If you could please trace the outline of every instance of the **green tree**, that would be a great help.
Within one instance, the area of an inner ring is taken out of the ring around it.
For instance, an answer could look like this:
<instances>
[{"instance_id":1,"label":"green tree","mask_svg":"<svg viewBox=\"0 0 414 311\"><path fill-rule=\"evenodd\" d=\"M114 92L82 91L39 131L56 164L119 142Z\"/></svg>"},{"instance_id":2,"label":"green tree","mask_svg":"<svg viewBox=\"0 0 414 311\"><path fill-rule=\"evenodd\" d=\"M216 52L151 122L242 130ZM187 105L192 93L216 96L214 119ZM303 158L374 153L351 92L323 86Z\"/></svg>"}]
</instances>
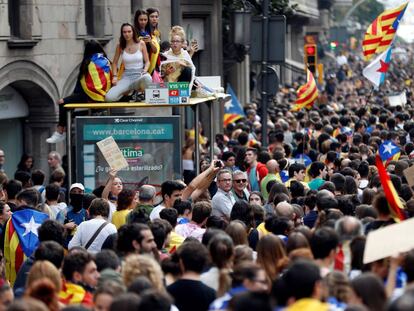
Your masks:
<instances>
[{"instance_id":1,"label":"green tree","mask_svg":"<svg viewBox=\"0 0 414 311\"><path fill-rule=\"evenodd\" d=\"M353 16L356 20L358 22L362 25L368 25L381 13L385 10L385 8L383 4L375 0L367 0L357 8L353 14ZM354 5L357 1L354 0Z\"/></svg>"}]
</instances>

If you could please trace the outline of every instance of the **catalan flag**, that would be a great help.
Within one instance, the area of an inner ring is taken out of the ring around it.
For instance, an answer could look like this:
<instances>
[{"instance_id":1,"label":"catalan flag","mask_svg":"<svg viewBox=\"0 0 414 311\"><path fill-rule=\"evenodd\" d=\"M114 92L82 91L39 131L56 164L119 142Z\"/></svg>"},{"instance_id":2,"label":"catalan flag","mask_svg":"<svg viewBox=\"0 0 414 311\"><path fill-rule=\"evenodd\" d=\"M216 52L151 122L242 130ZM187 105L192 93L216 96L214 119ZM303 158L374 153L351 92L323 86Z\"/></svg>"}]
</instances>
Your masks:
<instances>
[{"instance_id":1,"label":"catalan flag","mask_svg":"<svg viewBox=\"0 0 414 311\"><path fill-rule=\"evenodd\" d=\"M76 305L80 304L89 307L93 307L93 295L89 292L85 290L82 286L70 282L64 281L62 283L62 288L59 294L59 301L66 305L71 305L75 304Z\"/></svg>"},{"instance_id":2,"label":"catalan flag","mask_svg":"<svg viewBox=\"0 0 414 311\"><path fill-rule=\"evenodd\" d=\"M376 156L376 165L382 186L384 192L387 199L391 214L394 220L397 222L404 220L405 216L403 211L403 207L402 203L386 170L382 161L381 157L378 153Z\"/></svg>"},{"instance_id":3,"label":"catalan flag","mask_svg":"<svg viewBox=\"0 0 414 311\"><path fill-rule=\"evenodd\" d=\"M307 70L307 83L299 88L297 92L297 98L295 104L291 109L291 111L298 111L302 109L303 108L310 108L318 97L318 91L316 83L311 71Z\"/></svg>"},{"instance_id":4,"label":"catalan flag","mask_svg":"<svg viewBox=\"0 0 414 311\"><path fill-rule=\"evenodd\" d=\"M392 141L386 140L388 141L385 141L380 145L378 153L386 167L390 161L398 160L400 156L401 152L400 148L394 143Z\"/></svg>"},{"instance_id":5,"label":"catalan flag","mask_svg":"<svg viewBox=\"0 0 414 311\"><path fill-rule=\"evenodd\" d=\"M17 273L23 263L34 251L37 247L39 243L37 229L48 218L47 214L31 209L25 209L15 212L7 223L5 231L4 254L6 265L6 277L10 282L12 286L15 281Z\"/></svg>"},{"instance_id":6,"label":"catalan flag","mask_svg":"<svg viewBox=\"0 0 414 311\"><path fill-rule=\"evenodd\" d=\"M82 87L84 91L92 100L97 102L101 102L105 101L105 96L111 87L112 76L111 65L109 60L101 53L98 53L93 55L88 65L88 69L86 74L81 78L80 82Z\"/></svg>"},{"instance_id":7,"label":"catalan flag","mask_svg":"<svg viewBox=\"0 0 414 311\"><path fill-rule=\"evenodd\" d=\"M227 93L231 95L231 99L224 104L224 126L228 126L227 125L236 121L246 116L241 105L235 93L231 87L229 83L227 86Z\"/></svg>"},{"instance_id":8,"label":"catalan flag","mask_svg":"<svg viewBox=\"0 0 414 311\"><path fill-rule=\"evenodd\" d=\"M371 24L366 31L364 39L362 43L363 48L363 52L365 60L370 60L373 56L375 54L383 52L391 45L400 22L405 12L408 2L396 8L386 10L377 17Z\"/></svg>"}]
</instances>

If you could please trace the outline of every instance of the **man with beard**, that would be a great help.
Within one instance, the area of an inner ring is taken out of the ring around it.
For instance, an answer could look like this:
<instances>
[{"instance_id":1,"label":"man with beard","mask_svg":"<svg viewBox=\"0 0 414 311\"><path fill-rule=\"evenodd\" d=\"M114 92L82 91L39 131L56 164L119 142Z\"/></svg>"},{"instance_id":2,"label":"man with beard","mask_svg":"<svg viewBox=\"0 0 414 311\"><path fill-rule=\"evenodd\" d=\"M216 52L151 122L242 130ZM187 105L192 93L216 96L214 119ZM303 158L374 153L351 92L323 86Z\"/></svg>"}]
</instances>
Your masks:
<instances>
[{"instance_id":1,"label":"man with beard","mask_svg":"<svg viewBox=\"0 0 414 311\"><path fill-rule=\"evenodd\" d=\"M93 259L92 255L82 250L71 251L64 259L62 270L63 279L62 284L62 288L59 294L59 300L61 304L68 305L79 304L89 308L93 306L93 292L98 283L99 273Z\"/></svg>"}]
</instances>

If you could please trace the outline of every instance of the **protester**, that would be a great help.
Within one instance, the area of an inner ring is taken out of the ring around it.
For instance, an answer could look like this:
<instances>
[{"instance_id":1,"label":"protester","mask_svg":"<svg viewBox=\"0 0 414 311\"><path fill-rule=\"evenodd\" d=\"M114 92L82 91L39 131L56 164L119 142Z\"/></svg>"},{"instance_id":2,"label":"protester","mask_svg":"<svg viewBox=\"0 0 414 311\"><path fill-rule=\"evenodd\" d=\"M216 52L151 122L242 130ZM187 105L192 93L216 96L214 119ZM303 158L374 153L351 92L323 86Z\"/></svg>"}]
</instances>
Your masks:
<instances>
[{"instance_id":1,"label":"protester","mask_svg":"<svg viewBox=\"0 0 414 311\"><path fill-rule=\"evenodd\" d=\"M85 47L83 57L80 65L75 87L73 94L58 101L59 113L59 120L56 130L50 138L46 139L47 143L54 144L64 141L66 137L67 115L64 106L65 104L76 103L86 103L90 101L103 101L105 94L111 86L110 75L111 77L111 70L110 62L107 58L104 50L100 43L94 40L89 40L85 42ZM98 86L84 81L88 78L92 80L92 76L96 74L96 65L98 68L98 74L101 82Z\"/></svg>"},{"instance_id":2,"label":"protester","mask_svg":"<svg viewBox=\"0 0 414 311\"><path fill-rule=\"evenodd\" d=\"M134 159L140 166L130 166L119 171L108 170L108 181L91 185L91 179L76 180L76 173L86 163L77 163L77 170L67 171L75 183L66 186L61 156L55 150L48 155L51 177L48 184L44 184L45 174L33 167L46 160L34 156L23 157L13 180L0 172L0 227L3 235L4 262L0 261L0 310L10 304L32 310L37 301L41 310L56 310L64 305L80 304L96 310L413 310L414 249L398 256L384 257L366 264L366 244L376 243L377 248L383 247L382 241L372 241L370 234L383 228L393 230L414 216L414 200L408 170L414 165L413 53L409 49L406 56L410 61L392 60L381 88L371 89L361 71L366 66L357 50L341 52L340 65L323 60L326 81L318 81L319 96L309 109L294 110L298 94L296 90L307 83L302 77L281 86L268 104L267 115L263 117L252 91L252 102L241 104L245 116L235 115L213 142L200 135L199 146L194 146L194 129L187 130L182 155L184 172L151 172L163 178L156 182L152 174L140 176L144 172L133 170L141 166L142 158ZM195 80L195 67L187 49L195 33L187 35L181 26L172 27L168 38L172 45L162 43L163 55L160 55L159 9L136 10L133 27L125 22L120 36L125 46L115 50L127 71L109 93L101 92L114 100L137 88L139 72L152 71L154 82L190 82ZM85 56L81 63L79 86L89 72L92 56ZM129 79L130 68L137 79L131 82L132 87L120 91L120 85ZM60 120L54 143L62 139L66 122ZM221 128L214 119L211 125L199 123L200 131ZM266 123L268 145L261 143L261 127ZM83 101L98 101L86 93L77 98ZM0 150L0 171L4 170L4 152ZM91 189L103 199L92 200ZM400 238L409 238L409 233L394 239L398 247ZM205 53L200 51L195 58L198 63ZM224 103L226 112L236 102ZM57 271L61 268L63 280L60 284ZM115 76L122 72L113 64ZM199 160L193 152L200 147ZM56 305L58 290L60 305ZM201 173L195 174L198 165Z\"/></svg>"},{"instance_id":3,"label":"protester","mask_svg":"<svg viewBox=\"0 0 414 311\"><path fill-rule=\"evenodd\" d=\"M133 25L125 22L121 27L121 32L119 41L112 64L112 73L113 71L112 85L111 89L106 93L105 100L108 102L113 102L118 100L122 97L124 93L135 90L143 91L151 82L151 77L148 73L149 65L150 65L147 50L144 41L140 40ZM118 77L118 64L120 57L124 66L124 70L122 76Z\"/></svg>"}]
</instances>

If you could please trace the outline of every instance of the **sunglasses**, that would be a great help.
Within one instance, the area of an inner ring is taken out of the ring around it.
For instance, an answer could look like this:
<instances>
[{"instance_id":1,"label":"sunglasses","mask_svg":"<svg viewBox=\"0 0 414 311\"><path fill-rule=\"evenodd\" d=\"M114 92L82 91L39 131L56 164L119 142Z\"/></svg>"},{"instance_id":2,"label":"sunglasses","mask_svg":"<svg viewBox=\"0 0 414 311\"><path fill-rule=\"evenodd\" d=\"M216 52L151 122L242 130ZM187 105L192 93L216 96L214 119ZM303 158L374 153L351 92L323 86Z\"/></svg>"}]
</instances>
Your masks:
<instances>
[{"instance_id":1,"label":"sunglasses","mask_svg":"<svg viewBox=\"0 0 414 311\"><path fill-rule=\"evenodd\" d=\"M243 183L247 182L247 179L240 179L238 180L234 180L234 182L239 183Z\"/></svg>"}]
</instances>

